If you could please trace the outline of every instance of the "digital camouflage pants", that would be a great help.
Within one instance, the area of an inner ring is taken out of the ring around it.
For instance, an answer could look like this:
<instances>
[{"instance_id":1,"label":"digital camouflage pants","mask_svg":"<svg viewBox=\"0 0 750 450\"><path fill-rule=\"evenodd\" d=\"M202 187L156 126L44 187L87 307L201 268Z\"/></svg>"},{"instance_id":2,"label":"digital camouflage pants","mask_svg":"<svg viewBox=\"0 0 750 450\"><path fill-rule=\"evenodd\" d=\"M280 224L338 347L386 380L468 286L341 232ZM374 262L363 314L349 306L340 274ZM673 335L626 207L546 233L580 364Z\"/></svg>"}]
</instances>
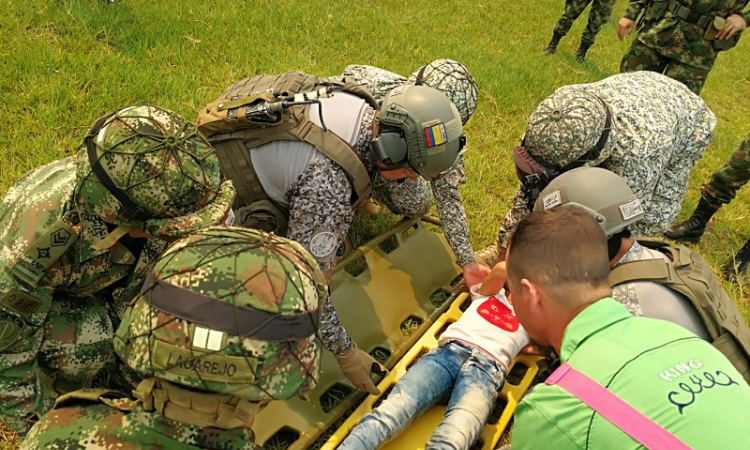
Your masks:
<instances>
[{"instance_id":1,"label":"digital camouflage pants","mask_svg":"<svg viewBox=\"0 0 750 450\"><path fill-rule=\"evenodd\" d=\"M566 0L564 12L558 21L553 31L556 34L563 36L567 34L573 24L589 4L591 4L591 9L589 14L587 26L582 35L582 43L587 42L589 46L594 42L596 36L603 25L609 20L614 6L617 0Z\"/></svg>"},{"instance_id":2,"label":"digital camouflage pants","mask_svg":"<svg viewBox=\"0 0 750 450\"><path fill-rule=\"evenodd\" d=\"M60 295L56 295L52 301L42 327L33 327L31 323L24 326L37 329L29 329L27 337L6 348L0 358L0 370L3 390L0 394L1 419L23 438L33 418L20 412L33 410L37 418L51 409L58 395L84 387L93 382L95 376L111 366L113 372L121 372L122 368L114 369L116 364L112 344L114 328L118 320L104 296L97 295L84 298ZM12 366L3 370L3 366Z\"/></svg>"},{"instance_id":3,"label":"digital camouflage pants","mask_svg":"<svg viewBox=\"0 0 750 450\"><path fill-rule=\"evenodd\" d=\"M695 93L699 95L709 73L709 70L693 67L662 55L655 50L645 45L636 38L629 49L622 58L620 69L620 73L645 70L657 72L661 73L684 84Z\"/></svg>"},{"instance_id":4,"label":"digital camouflage pants","mask_svg":"<svg viewBox=\"0 0 750 450\"><path fill-rule=\"evenodd\" d=\"M725 166L713 173L710 182L703 187L702 192L702 196L708 203L717 208L732 201L736 195L737 190L746 184L750 179L750 135L748 135L733 154Z\"/></svg>"}]
</instances>

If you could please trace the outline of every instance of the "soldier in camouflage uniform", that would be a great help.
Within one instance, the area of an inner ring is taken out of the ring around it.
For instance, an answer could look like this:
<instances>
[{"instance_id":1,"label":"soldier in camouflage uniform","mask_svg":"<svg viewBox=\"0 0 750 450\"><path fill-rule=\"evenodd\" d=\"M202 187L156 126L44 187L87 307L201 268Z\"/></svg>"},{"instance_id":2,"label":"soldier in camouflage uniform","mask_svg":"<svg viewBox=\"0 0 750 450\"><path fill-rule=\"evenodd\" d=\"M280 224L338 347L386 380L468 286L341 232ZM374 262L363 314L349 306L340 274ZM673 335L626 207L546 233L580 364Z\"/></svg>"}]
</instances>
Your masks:
<instances>
[{"instance_id":1,"label":"soldier in camouflage uniform","mask_svg":"<svg viewBox=\"0 0 750 450\"><path fill-rule=\"evenodd\" d=\"M372 197L395 213L414 217L426 214L429 210L432 196L434 198L445 236L456 256L458 265L464 267L475 262L471 245L467 219L458 187L466 183L463 155L460 155L456 164L452 169L429 183L423 178L398 182L380 177L375 180ZM350 78L366 87L380 103L390 91L400 86L409 85L425 85L439 90L445 94L457 108L461 117L462 124L466 125L476 108L478 91L476 83L467 67L456 61L448 59L438 59L418 69L407 78L395 73L380 68L364 65L350 65L345 68L343 76ZM487 272L480 268L475 274L465 269L464 274L471 285L476 284L482 280Z\"/></svg>"},{"instance_id":2,"label":"soldier in camouflage uniform","mask_svg":"<svg viewBox=\"0 0 750 450\"><path fill-rule=\"evenodd\" d=\"M105 450L240 449L258 449L250 426L256 413L271 400L284 400L300 395L314 387L319 373L321 349L318 333L319 305L326 293L325 281L314 259L295 242L256 230L230 227L211 227L178 241L157 262L138 295L125 312L114 341L115 349L124 362L144 379L134 392L135 399L107 389L81 390L60 397L55 408L33 427L20 449L55 449L96 448Z\"/></svg>"},{"instance_id":3,"label":"soldier in camouflage uniform","mask_svg":"<svg viewBox=\"0 0 750 450\"><path fill-rule=\"evenodd\" d=\"M735 198L736 192L750 180L750 135L748 135L731 157L725 166L713 173L710 182L703 186L700 200L696 209L689 219L668 229L663 235L671 239L698 242L705 231L708 222L723 204L728 204ZM750 265L750 241L748 241L734 257L728 268L730 272L745 273Z\"/></svg>"},{"instance_id":4,"label":"soldier in camouflage uniform","mask_svg":"<svg viewBox=\"0 0 750 450\"><path fill-rule=\"evenodd\" d=\"M22 436L31 422L51 408L57 394L80 388L107 364L112 363L111 339L125 300L137 293L146 271L171 240L209 225L221 223L229 210L235 193L230 182L222 182L217 158L211 146L198 134L195 127L174 113L151 106L125 108L96 122L75 157L62 159L31 171L10 188L0 208L0 404L3 420Z\"/></svg>"},{"instance_id":5,"label":"soldier in camouflage uniform","mask_svg":"<svg viewBox=\"0 0 750 450\"><path fill-rule=\"evenodd\" d=\"M389 91L384 99L382 111L356 93L341 91L306 107L305 115L318 128L325 122L326 130L348 145L345 153L353 152L373 186L374 197L381 199L397 214L418 217L428 213L431 197L422 176L443 187L439 195L446 196L438 201L441 218L454 224L445 231L466 279L475 283L482 280L489 269L476 263L468 236L468 228L457 186L464 175L462 169L455 170L464 142L459 111L443 94L429 87L406 84ZM346 169L324 153L325 149L305 141L275 138L256 146L248 147L249 135L242 138L218 133L211 136L219 153L227 152L221 159L228 174L235 169L227 164L239 159L248 164L228 176L236 181L239 191L251 192L258 185L245 189L242 179L252 169L266 198L288 211L287 237L300 243L316 257L324 273L330 273L338 248L346 237L354 212L353 181ZM326 298L321 317L321 332L326 349L335 354L343 372L354 386L372 393L379 392L370 378L370 371L385 371L368 353L356 347L341 324L330 300ZM249 195L239 194L240 206L235 209L239 224L245 226L256 220L251 209L257 201ZM217 102L232 101L256 88L253 80L241 80L227 90ZM444 74L435 69L435 79L450 77L452 72ZM291 72L277 77L284 80L301 75ZM428 143L426 135L433 132L436 140ZM414 157L418 154L425 155L423 161L416 163ZM474 83L465 83L470 89Z\"/></svg>"},{"instance_id":6,"label":"soldier in camouflage uniform","mask_svg":"<svg viewBox=\"0 0 750 450\"><path fill-rule=\"evenodd\" d=\"M564 12L556 24L553 30L553 35L547 47L541 53L546 56L555 54L560 41L568 32L573 24L589 4L591 4L587 25L583 33L579 47L576 53L576 59L579 63L583 63L587 52L594 42L596 36L603 25L609 20L614 6L618 0L566 0L565 5Z\"/></svg>"},{"instance_id":7,"label":"soldier in camouflage uniform","mask_svg":"<svg viewBox=\"0 0 750 450\"><path fill-rule=\"evenodd\" d=\"M682 82L694 92L699 94L719 52L727 50L735 46L740 34L750 23L750 11L741 12L748 5L748 0L630 0L629 6L618 24L617 31L620 41L630 35L636 24L639 15L643 14L639 24L640 30L629 49L622 58L620 72L647 70L659 72Z\"/></svg>"},{"instance_id":8,"label":"soldier in camouflage uniform","mask_svg":"<svg viewBox=\"0 0 750 450\"><path fill-rule=\"evenodd\" d=\"M520 147L514 153L518 175L522 182L515 195L512 208L506 216L499 232L497 246L482 251L483 260L503 259L508 238L519 221L529 213L539 191L557 174L581 166L592 166L605 168L623 177L643 203L645 218L631 228L636 235L656 235L666 229L676 217L687 189L690 171L712 140L716 119L703 100L680 83L655 72L634 72L611 76L596 83L564 86L543 101L530 117L524 140L525 150ZM535 172L520 167L526 158L540 168Z\"/></svg>"}]
</instances>

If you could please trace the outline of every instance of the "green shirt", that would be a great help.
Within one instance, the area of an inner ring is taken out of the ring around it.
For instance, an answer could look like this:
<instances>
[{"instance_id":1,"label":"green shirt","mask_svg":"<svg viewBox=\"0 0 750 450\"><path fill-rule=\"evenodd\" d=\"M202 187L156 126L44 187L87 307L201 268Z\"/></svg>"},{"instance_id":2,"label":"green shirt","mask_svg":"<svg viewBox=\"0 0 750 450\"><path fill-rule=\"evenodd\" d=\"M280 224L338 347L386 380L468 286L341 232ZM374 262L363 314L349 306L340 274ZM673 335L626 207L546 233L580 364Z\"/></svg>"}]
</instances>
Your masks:
<instances>
[{"instance_id":1,"label":"green shirt","mask_svg":"<svg viewBox=\"0 0 750 450\"><path fill-rule=\"evenodd\" d=\"M746 450L750 447L750 388L727 359L709 344L682 328L669 322L630 315L624 307L610 298L605 298L591 305L574 318L565 330L560 359L603 385L696 450ZM638 443L562 388L540 384L518 405L512 436L512 450L553 448L557 450L575 449L630 450L643 448Z\"/></svg>"}]
</instances>

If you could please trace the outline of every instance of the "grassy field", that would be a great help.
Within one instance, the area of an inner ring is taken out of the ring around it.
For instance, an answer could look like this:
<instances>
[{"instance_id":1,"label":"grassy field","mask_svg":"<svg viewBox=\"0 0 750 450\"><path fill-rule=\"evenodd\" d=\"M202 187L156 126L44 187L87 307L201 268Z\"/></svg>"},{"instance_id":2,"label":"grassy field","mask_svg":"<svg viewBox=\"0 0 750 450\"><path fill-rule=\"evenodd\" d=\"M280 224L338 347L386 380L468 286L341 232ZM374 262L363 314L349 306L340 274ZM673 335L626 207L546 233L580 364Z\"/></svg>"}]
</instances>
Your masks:
<instances>
[{"instance_id":1,"label":"grassy field","mask_svg":"<svg viewBox=\"0 0 750 450\"><path fill-rule=\"evenodd\" d=\"M406 75L431 59L448 57L464 62L472 71L480 87L479 107L466 130L471 147L466 159L469 182L462 190L476 249L493 242L501 218L509 206L516 183L510 153L524 131L527 117L537 104L560 85L598 80L618 71L620 57L629 44L619 42L613 30L627 2L621 1L583 64L576 63L574 55L585 20L578 21L553 57L539 56L562 9L562 0L508 1L457 0L438 2L423 0L366 0L353 2L264 0L229 2L138 0L123 0L111 6L99 0L48 0L36 1L0 0L4 12L0 17L0 195L28 169L74 153L90 124L99 116L119 107L148 103L170 108L194 119L198 108L216 98L227 86L244 77L295 69L323 75L339 74L348 63L371 63ZM699 186L724 162L750 129L750 38L743 39L737 48L720 56L702 95L719 119L714 142L692 174L690 189L681 217L693 210L699 196ZM718 213L699 248L717 268L750 236L748 216L749 189ZM750 290L745 279L725 285L749 317Z\"/></svg>"}]
</instances>

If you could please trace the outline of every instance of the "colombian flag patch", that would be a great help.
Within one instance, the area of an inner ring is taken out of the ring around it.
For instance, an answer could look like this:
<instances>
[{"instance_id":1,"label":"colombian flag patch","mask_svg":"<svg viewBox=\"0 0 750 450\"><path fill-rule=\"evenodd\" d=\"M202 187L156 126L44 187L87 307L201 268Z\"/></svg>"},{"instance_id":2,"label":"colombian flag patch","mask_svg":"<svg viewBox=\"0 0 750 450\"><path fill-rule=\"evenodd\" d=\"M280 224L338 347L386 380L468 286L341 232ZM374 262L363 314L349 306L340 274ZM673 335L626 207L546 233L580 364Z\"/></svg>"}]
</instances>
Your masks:
<instances>
[{"instance_id":1,"label":"colombian flag patch","mask_svg":"<svg viewBox=\"0 0 750 450\"><path fill-rule=\"evenodd\" d=\"M424 132L428 149L442 144L446 142L446 133L444 124L441 123L436 125L424 128Z\"/></svg>"}]
</instances>

